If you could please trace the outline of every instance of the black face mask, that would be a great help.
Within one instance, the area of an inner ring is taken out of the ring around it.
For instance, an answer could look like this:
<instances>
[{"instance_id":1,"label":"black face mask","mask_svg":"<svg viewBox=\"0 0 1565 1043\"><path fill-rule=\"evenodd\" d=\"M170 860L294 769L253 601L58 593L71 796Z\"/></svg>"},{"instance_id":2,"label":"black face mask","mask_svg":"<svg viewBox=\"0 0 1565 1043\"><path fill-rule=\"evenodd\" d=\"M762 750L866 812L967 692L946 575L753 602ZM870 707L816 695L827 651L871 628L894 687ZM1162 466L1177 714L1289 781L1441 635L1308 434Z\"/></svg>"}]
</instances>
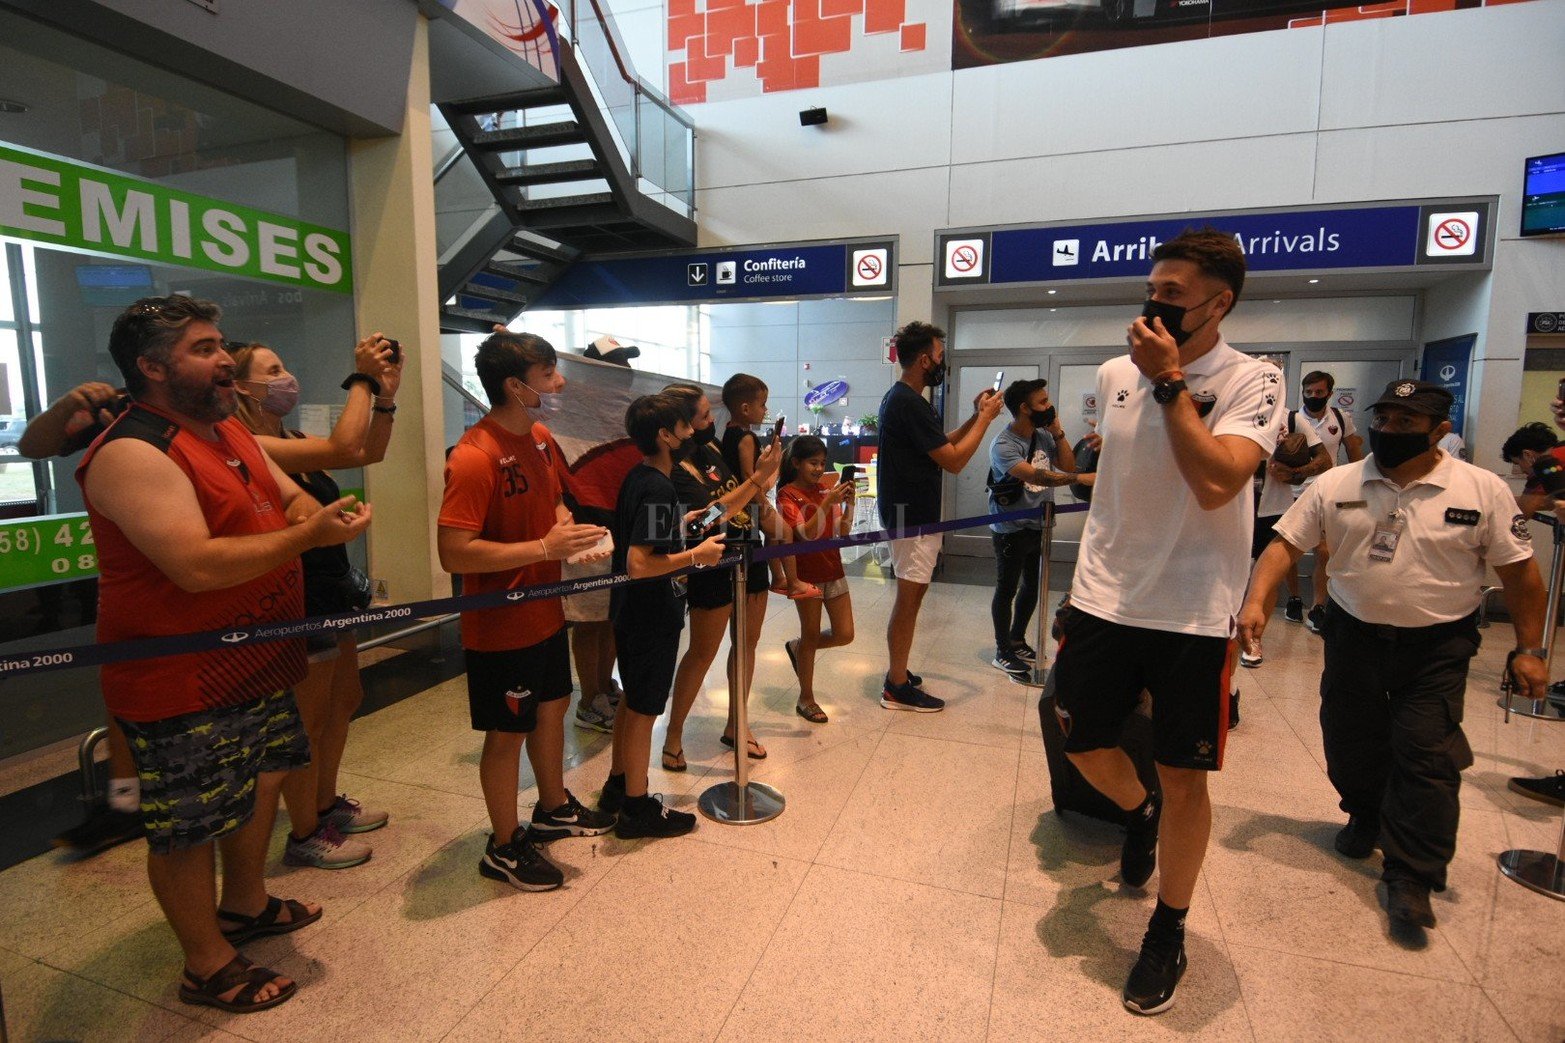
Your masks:
<instances>
[{"instance_id":1,"label":"black face mask","mask_svg":"<svg viewBox=\"0 0 1565 1043\"><path fill-rule=\"evenodd\" d=\"M1387 432L1371 428L1369 432L1369 444L1377 465L1383 470L1395 468L1434 448L1436 443L1430 443L1428 433L1423 432L1403 433Z\"/></svg>"},{"instance_id":2,"label":"black face mask","mask_svg":"<svg viewBox=\"0 0 1565 1043\"><path fill-rule=\"evenodd\" d=\"M696 445L705 445L713 442L716 437L716 428L714 423L703 429L697 429L694 431L690 441Z\"/></svg>"},{"instance_id":3,"label":"black face mask","mask_svg":"<svg viewBox=\"0 0 1565 1043\"><path fill-rule=\"evenodd\" d=\"M924 381L926 387L932 388L941 386L945 381L947 373L947 366L943 359L925 374Z\"/></svg>"},{"instance_id":4,"label":"black face mask","mask_svg":"<svg viewBox=\"0 0 1565 1043\"><path fill-rule=\"evenodd\" d=\"M1302 403L1306 411L1312 414L1320 414L1326 409L1329 399L1327 396L1303 396Z\"/></svg>"},{"instance_id":5,"label":"black face mask","mask_svg":"<svg viewBox=\"0 0 1565 1043\"><path fill-rule=\"evenodd\" d=\"M1031 415L1031 421L1035 428L1047 429L1053 425L1057 415L1057 409L1051 406L1041 411L1034 411Z\"/></svg>"},{"instance_id":6,"label":"black face mask","mask_svg":"<svg viewBox=\"0 0 1565 1043\"><path fill-rule=\"evenodd\" d=\"M1161 319L1163 325L1178 346L1183 346L1211 317L1203 321L1193 330L1184 330L1183 320L1190 309L1148 298L1143 304L1142 315L1151 329L1153 318ZM1195 306L1199 308L1212 301L1219 294L1215 294Z\"/></svg>"}]
</instances>

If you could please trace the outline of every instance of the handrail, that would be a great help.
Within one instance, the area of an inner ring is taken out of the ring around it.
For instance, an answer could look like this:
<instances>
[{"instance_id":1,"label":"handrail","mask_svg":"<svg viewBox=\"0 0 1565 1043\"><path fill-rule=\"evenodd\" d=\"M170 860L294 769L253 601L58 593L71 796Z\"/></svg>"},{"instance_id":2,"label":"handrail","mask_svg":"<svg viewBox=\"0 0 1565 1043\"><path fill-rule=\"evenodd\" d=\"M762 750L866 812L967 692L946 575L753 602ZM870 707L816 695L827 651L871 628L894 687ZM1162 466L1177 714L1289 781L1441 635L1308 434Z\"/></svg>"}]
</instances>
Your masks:
<instances>
[{"instance_id":1,"label":"handrail","mask_svg":"<svg viewBox=\"0 0 1565 1043\"><path fill-rule=\"evenodd\" d=\"M482 412L488 412L491 407L482 401L467 388L461 378L460 372L448 362L442 359L442 378L445 383L462 396L464 400L478 409Z\"/></svg>"},{"instance_id":2,"label":"handrail","mask_svg":"<svg viewBox=\"0 0 1565 1043\"><path fill-rule=\"evenodd\" d=\"M695 130L694 122L677 108L658 90L649 83L638 77L623 56L614 21L603 9L598 0L587 0L604 32L604 36L621 79L640 95L646 96L652 103L667 113L688 130ZM576 14L577 0L571 0L570 17L572 37L578 35Z\"/></svg>"}]
</instances>

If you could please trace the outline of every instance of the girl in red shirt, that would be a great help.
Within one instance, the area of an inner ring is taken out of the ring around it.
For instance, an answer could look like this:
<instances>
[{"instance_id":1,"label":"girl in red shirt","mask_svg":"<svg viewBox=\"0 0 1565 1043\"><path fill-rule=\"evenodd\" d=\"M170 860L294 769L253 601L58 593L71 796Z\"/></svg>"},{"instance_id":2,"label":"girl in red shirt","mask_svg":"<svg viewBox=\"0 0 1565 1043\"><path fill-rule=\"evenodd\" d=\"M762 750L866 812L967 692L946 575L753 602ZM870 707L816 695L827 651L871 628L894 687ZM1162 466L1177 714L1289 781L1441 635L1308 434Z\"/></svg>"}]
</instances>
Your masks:
<instances>
[{"instance_id":1,"label":"girl in red shirt","mask_svg":"<svg viewBox=\"0 0 1565 1043\"><path fill-rule=\"evenodd\" d=\"M812 723L824 723L829 719L816 700L812 684L817 651L849 645L854 637L851 599L839 552L836 548L798 554L796 561L798 579L820 587L823 598L794 600L800 619L801 635L784 645L801 685L796 713ZM800 436L792 441L782 469L783 484L778 487L776 508L799 542L846 536L851 526L855 482L837 482L838 473L828 468L825 442L815 436ZM831 627L823 632L821 626L823 606Z\"/></svg>"}]
</instances>

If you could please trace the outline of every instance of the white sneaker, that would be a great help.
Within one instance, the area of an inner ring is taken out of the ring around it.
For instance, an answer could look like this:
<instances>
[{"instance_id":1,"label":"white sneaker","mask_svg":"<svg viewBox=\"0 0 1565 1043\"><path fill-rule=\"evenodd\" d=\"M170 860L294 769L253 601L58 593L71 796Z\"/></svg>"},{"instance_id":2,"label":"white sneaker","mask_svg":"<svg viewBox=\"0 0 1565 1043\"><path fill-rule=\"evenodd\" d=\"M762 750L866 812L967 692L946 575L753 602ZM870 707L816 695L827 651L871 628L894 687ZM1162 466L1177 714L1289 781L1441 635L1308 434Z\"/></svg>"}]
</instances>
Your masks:
<instances>
[{"instance_id":1,"label":"white sneaker","mask_svg":"<svg viewBox=\"0 0 1565 1043\"><path fill-rule=\"evenodd\" d=\"M1254 669L1263 663L1263 656L1258 649L1255 654L1241 650L1239 658L1239 662L1242 667Z\"/></svg>"},{"instance_id":2,"label":"white sneaker","mask_svg":"<svg viewBox=\"0 0 1565 1043\"><path fill-rule=\"evenodd\" d=\"M348 839L332 825L323 823L316 831L302 841L295 840L292 835L288 837L283 858L285 864L326 869L342 869L356 866L368 861L373 853L370 846L360 841Z\"/></svg>"},{"instance_id":3,"label":"white sneaker","mask_svg":"<svg viewBox=\"0 0 1565 1043\"><path fill-rule=\"evenodd\" d=\"M615 714L615 707L607 694L599 693L593 697L590 703L578 702L578 708L575 715L577 726L594 730L603 733L612 733Z\"/></svg>"},{"instance_id":4,"label":"white sneaker","mask_svg":"<svg viewBox=\"0 0 1565 1043\"><path fill-rule=\"evenodd\" d=\"M352 834L372 831L386 825L390 814L383 810L367 809L358 801L340 793L330 809L321 815L321 822L330 824L343 834Z\"/></svg>"}]
</instances>

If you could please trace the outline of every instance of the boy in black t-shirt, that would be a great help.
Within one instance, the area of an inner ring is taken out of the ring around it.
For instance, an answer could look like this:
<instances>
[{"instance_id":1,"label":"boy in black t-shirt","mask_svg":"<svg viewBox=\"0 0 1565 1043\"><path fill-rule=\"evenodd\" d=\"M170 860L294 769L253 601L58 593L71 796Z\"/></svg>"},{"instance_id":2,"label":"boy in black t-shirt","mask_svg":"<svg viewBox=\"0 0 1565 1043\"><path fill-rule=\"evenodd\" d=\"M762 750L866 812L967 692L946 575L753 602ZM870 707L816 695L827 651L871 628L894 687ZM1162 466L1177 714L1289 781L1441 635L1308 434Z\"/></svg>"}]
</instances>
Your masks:
<instances>
[{"instance_id":1,"label":"boy in black t-shirt","mask_svg":"<svg viewBox=\"0 0 1565 1043\"><path fill-rule=\"evenodd\" d=\"M765 383L753 375L739 373L729 378L722 387L722 401L730 416L723 434L721 451L727 466L735 477L742 481L753 476L761 449L759 440L752 428L765 420L769 390ZM789 556L769 561L772 582L770 590L796 600L822 597L820 588L798 578L795 557ZM791 543L794 537L788 526L780 522L774 508L764 495L754 501L764 530L773 543Z\"/></svg>"},{"instance_id":2,"label":"boy in black t-shirt","mask_svg":"<svg viewBox=\"0 0 1565 1043\"><path fill-rule=\"evenodd\" d=\"M626 412L626 430L644 457L625 479L618 496L614 527L614 573L627 572L632 582L613 588L611 608L620 672L625 691L614 721L611 770L598 804L601 810L620 813L615 834L621 838L681 836L695 828L695 816L672 810L648 794L648 771L653 725L666 706L673 680L685 610L683 578L668 575L693 566L699 569L717 563L723 552L723 536L713 535L691 550L684 550L683 525L671 476L674 452L693 434L689 419L675 399L659 394L636 399Z\"/></svg>"}]
</instances>

